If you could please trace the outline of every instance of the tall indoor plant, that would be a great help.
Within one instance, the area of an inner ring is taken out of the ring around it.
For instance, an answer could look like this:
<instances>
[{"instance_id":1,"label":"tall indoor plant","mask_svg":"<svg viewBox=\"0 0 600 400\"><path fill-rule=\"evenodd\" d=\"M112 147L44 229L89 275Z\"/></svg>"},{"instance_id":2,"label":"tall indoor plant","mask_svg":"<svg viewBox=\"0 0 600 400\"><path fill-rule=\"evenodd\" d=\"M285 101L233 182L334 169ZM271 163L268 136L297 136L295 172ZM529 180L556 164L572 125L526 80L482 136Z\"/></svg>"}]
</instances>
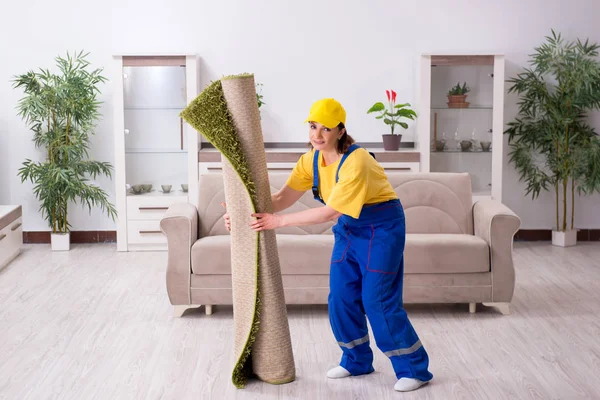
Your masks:
<instances>
[{"instance_id":1,"label":"tall indoor plant","mask_svg":"<svg viewBox=\"0 0 600 400\"><path fill-rule=\"evenodd\" d=\"M406 118L412 120L417 117L415 111L409 108L411 105L408 103L400 104L396 104L396 92L392 90L386 90L388 102L387 108L381 101L376 103L366 112L369 114L375 112L381 112L376 118L379 119L383 119L384 123L391 127L391 134L382 134L384 147L385 150L398 150L401 140L401 134L395 134L395 130L396 124L405 129L408 129L408 124L400 120L402 118Z\"/></svg>"},{"instance_id":2,"label":"tall indoor plant","mask_svg":"<svg viewBox=\"0 0 600 400\"><path fill-rule=\"evenodd\" d=\"M520 174L520 180L527 183L526 194L531 194L534 200L542 190L554 187L556 204L555 225L553 229L553 243L562 246L575 245L577 236L574 226L574 203L576 189L579 194L589 194L595 191L600 192L600 137L586 122L588 111L600 109L600 64L597 58L599 45L587 42L566 42L552 30L552 37L546 37L546 42L536 48L530 62L531 66L509 81L512 85L508 91L520 94L519 113L515 120L509 123L505 133L509 135L510 159ZM568 213L567 201L570 196L570 224L567 223Z\"/></svg>"},{"instance_id":3,"label":"tall indoor plant","mask_svg":"<svg viewBox=\"0 0 600 400\"><path fill-rule=\"evenodd\" d=\"M59 73L55 74L46 69L41 69L37 72L30 71L13 79L14 87L23 89L25 95L18 103L18 114L26 121L33 133L33 140L36 146L45 148L45 161L37 162L27 159L18 171L22 182L29 180L35 184L33 192L41 203L40 208L51 229L52 248L58 250L68 250L70 241L70 225L68 221L68 203L79 201L91 210L92 206L98 206L114 220L116 216L116 210L109 201L106 191L88 181L102 175L111 176L112 167L109 163L88 160L90 137L94 132L95 124L99 117L99 108L101 104L97 99L100 92L98 85L106 81L100 69L88 71L89 63L86 59L87 55L80 52L73 57L68 53L66 58L56 57Z\"/></svg>"}]
</instances>

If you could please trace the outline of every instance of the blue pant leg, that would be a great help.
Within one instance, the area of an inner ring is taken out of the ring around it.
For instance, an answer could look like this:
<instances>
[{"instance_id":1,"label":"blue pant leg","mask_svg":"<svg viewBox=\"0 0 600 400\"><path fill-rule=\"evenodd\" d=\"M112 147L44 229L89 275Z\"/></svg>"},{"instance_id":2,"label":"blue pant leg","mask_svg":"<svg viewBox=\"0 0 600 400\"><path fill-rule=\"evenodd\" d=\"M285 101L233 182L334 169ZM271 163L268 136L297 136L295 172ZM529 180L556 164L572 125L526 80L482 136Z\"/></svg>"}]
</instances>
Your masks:
<instances>
[{"instance_id":1,"label":"blue pant leg","mask_svg":"<svg viewBox=\"0 0 600 400\"><path fill-rule=\"evenodd\" d=\"M340 364L353 375L360 375L373 372L373 354L369 344L369 337L367 323L361 296L362 288L362 276L360 266L352 257L350 249L352 244L350 232L341 222L334 227L335 242L332 256L330 272L330 291L328 299L329 318L334 335L343 353Z\"/></svg>"},{"instance_id":2,"label":"blue pant leg","mask_svg":"<svg viewBox=\"0 0 600 400\"><path fill-rule=\"evenodd\" d=\"M432 379L432 374L428 371L429 363L428 355L424 348L403 307L402 293L403 287L405 233L404 218L396 218L389 222L374 224L364 230L361 243L364 251L360 266L364 268L363 276L363 304L372 327L375 340L379 349L390 359L397 378L408 377L428 381Z\"/></svg>"}]
</instances>

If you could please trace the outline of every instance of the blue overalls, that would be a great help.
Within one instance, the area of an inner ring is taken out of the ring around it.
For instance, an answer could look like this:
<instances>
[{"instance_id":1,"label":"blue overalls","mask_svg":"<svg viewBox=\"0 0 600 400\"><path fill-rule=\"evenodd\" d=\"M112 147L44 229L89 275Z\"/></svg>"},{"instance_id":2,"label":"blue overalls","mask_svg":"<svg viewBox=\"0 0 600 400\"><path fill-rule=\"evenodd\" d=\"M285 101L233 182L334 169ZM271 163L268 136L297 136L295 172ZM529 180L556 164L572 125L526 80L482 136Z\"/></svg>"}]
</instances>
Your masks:
<instances>
[{"instance_id":1,"label":"blue overalls","mask_svg":"<svg viewBox=\"0 0 600 400\"><path fill-rule=\"evenodd\" d=\"M397 378L407 377L429 382L433 376L428 370L429 358L404 310L402 294L403 286L405 234L405 219L403 207L398 199L373 205L364 206L358 219L343 214L333 228L335 240L331 261L330 278L330 292L328 300L330 323L335 337L343 352L340 365L354 375L366 374L374 371L372 364L373 358L365 314L368 318L378 347L390 359ZM318 192L318 151L315 151L313 166L313 192L315 199L325 204ZM354 145L343 155L338 168L338 173L347 156L360 146Z\"/></svg>"}]
</instances>

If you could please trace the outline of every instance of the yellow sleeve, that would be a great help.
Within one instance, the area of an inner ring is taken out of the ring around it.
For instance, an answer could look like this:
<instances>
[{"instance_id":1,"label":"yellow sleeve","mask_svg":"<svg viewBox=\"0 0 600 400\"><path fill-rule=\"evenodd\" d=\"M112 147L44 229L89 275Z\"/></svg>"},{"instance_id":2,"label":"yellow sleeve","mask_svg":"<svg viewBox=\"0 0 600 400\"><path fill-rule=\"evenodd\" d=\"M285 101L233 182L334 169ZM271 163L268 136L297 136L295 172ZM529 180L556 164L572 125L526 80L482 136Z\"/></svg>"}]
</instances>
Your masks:
<instances>
[{"instance_id":1,"label":"yellow sleeve","mask_svg":"<svg viewBox=\"0 0 600 400\"><path fill-rule=\"evenodd\" d=\"M303 192L312 189L313 179L312 163L313 155L312 151L302 155L294 167L291 174L287 180L286 185L294 190Z\"/></svg>"},{"instance_id":2,"label":"yellow sleeve","mask_svg":"<svg viewBox=\"0 0 600 400\"><path fill-rule=\"evenodd\" d=\"M348 215L354 218L358 218L364 205L367 194L368 184L368 170L363 157L359 154L352 154L345 162L340 171L338 183L334 187L327 201L328 206L343 214Z\"/></svg>"}]
</instances>

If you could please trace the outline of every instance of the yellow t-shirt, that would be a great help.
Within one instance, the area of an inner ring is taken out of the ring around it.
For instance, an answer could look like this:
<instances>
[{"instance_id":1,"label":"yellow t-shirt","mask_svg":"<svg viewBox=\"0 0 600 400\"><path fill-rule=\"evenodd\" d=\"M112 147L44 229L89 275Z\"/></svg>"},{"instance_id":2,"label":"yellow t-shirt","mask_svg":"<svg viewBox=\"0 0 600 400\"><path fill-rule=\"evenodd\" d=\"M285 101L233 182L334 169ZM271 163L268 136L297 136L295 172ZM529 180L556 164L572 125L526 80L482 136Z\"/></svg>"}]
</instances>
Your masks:
<instances>
[{"instance_id":1,"label":"yellow t-shirt","mask_svg":"<svg viewBox=\"0 0 600 400\"><path fill-rule=\"evenodd\" d=\"M320 151L318 164L319 174L319 191L322 198L328 206L343 214L358 218L364 205L379 203L390 200L398 199L381 166L364 148L359 148L350 154L346 159L339 172L339 178L336 185L336 173L341 159L332 164L325 166L322 154ZM314 149L301 156L287 181L287 185L292 189L303 192L311 189L313 182L313 163Z\"/></svg>"}]
</instances>

